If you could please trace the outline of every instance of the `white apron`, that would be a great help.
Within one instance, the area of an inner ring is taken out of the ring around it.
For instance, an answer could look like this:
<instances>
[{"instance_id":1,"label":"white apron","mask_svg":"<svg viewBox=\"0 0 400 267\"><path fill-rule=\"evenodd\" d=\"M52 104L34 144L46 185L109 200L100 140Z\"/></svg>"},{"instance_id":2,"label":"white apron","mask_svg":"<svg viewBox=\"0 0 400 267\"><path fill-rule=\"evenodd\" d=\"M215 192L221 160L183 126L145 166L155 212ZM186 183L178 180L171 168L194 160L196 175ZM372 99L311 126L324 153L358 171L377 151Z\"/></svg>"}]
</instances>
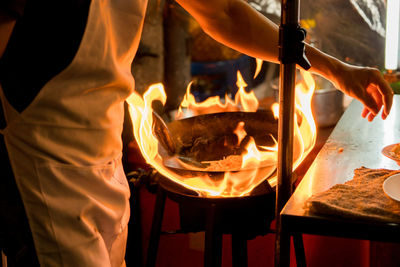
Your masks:
<instances>
[{"instance_id":1,"label":"white apron","mask_svg":"<svg viewBox=\"0 0 400 267\"><path fill-rule=\"evenodd\" d=\"M129 188L121 164L123 110L123 103L135 87L131 71L131 63L138 46L144 18L147 0L92 0L86 27L78 52L70 65L46 84L33 101L22 113L18 113L6 100L0 87L2 103L8 126L2 131L17 184L26 210L39 260L41 266L124 266L124 259L129 211Z\"/></svg>"}]
</instances>

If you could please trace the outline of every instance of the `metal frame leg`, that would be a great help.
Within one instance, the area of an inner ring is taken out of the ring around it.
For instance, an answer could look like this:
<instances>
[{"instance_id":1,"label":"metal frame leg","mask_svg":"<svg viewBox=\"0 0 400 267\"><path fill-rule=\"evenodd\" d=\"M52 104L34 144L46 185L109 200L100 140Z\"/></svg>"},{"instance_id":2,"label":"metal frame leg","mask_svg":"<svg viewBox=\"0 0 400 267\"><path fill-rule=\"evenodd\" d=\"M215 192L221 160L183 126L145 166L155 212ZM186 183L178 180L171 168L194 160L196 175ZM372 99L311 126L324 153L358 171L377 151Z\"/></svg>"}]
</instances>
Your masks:
<instances>
[{"instance_id":1,"label":"metal frame leg","mask_svg":"<svg viewBox=\"0 0 400 267\"><path fill-rule=\"evenodd\" d=\"M142 236L142 227L140 205L140 185L130 182L131 198L130 197L131 211L131 218L128 224L128 230L129 234L128 236L126 252L125 260L127 266L135 266L139 267L143 266L143 259Z\"/></svg>"},{"instance_id":2,"label":"metal frame leg","mask_svg":"<svg viewBox=\"0 0 400 267\"><path fill-rule=\"evenodd\" d=\"M220 267L222 262L222 233L219 228L217 224L217 207L215 204L211 204L207 211L205 238L204 264L205 267Z\"/></svg>"},{"instance_id":3,"label":"metal frame leg","mask_svg":"<svg viewBox=\"0 0 400 267\"><path fill-rule=\"evenodd\" d=\"M156 262L158 249L162 223L163 218L166 199L166 194L164 190L159 185L156 197L156 202L154 210L151 230L149 244L147 254L146 267L154 267Z\"/></svg>"},{"instance_id":4,"label":"metal frame leg","mask_svg":"<svg viewBox=\"0 0 400 267\"><path fill-rule=\"evenodd\" d=\"M276 230L280 231L276 234L275 261L275 267L289 267L290 265L290 236L288 232L283 231L281 227L280 227Z\"/></svg>"},{"instance_id":5,"label":"metal frame leg","mask_svg":"<svg viewBox=\"0 0 400 267\"><path fill-rule=\"evenodd\" d=\"M248 263L247 244L247 240L243 235L232 233L232 266L235 267L247 267Z\"/></svg>"}]
</instances>

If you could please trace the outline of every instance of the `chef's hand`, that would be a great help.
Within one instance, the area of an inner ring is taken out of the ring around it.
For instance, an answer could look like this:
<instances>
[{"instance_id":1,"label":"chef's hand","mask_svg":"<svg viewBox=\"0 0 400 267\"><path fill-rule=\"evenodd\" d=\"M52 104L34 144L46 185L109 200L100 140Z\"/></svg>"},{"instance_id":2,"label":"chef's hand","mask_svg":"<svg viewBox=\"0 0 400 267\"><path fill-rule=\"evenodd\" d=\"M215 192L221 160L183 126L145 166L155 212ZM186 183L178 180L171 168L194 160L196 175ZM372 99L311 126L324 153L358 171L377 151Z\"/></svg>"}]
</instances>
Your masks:
<instances>
[{"instance_id":1,"label":"chef's hand","mask_svg":"<svg viewBox=\"0 0 400 267\"><path fill-rule=\"evenodd\" d=\"M382 115L382 119L386 119L389 114L393 100L393 91L388 83L378 69L367 67L361 67L348 64L334 57L324 53L316 48L306 44L306 54L311 63L311 71L323 76L332 82L335 86L346 94L360 101L364 106L364 108L361 115L371 122L383 107Z\"/></svg>"},{"instance_id":2,"label":"chef's hand","mask_svg":"<svg viewBox=\"0 0 400 267\"><path fill-rule=\"evenodd\" d=\"M382 119L386 119L389 114L393 100L393 91L388 83L378 69L367 67L360 67L347 64L342 62L342 63L336 73L335 80L335 85L341 90L348 95L359 100L364 106L364 108L361 115L369 121L372 121L379 112L383 105Z\"/></svg>"}]
</instances>

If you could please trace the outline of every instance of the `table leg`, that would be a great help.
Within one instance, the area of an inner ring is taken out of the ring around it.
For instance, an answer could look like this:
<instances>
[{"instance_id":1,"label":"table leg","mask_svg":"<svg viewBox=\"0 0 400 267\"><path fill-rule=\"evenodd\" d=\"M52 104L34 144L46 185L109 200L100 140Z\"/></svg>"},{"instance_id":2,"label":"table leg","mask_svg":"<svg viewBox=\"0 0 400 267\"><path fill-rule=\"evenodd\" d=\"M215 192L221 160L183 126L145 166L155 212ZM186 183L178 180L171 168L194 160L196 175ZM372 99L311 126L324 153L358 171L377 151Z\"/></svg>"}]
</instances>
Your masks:
<instances>
[{"instance_id":1,"label":"table leg","mask_svg":"<svg viewBox=\"0 0 400 267\"><path fill-rule=\"evenodd\" d=\"M306 261L304 247L303 241L302 234L298 233L299 234L295 234L291 237L293 237L293 242L295 251L296 259L296 265L299 267L306 267Z\"/></svg>"}]
</instances>

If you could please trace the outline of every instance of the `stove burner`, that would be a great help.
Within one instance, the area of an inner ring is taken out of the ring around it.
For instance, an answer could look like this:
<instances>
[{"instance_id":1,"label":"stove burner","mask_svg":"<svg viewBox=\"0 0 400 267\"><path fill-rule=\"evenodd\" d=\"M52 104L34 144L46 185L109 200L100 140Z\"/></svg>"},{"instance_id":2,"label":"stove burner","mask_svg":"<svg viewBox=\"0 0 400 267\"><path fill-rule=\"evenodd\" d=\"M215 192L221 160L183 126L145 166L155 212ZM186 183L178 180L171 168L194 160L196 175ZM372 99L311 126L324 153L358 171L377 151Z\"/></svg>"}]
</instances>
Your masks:
<instances>
[{"instance_id":1,"label":"stove burner","mask_svg":"<svg viewBox=\"0 0 400 267\"><path fill-rule=\"evenodd\" d=\"M155 266L160 235L166 197L179 204L180 224L181 228L175 233L205 232L204 266L221 266L222 244L222 234L232 234L232 250L233 262L237 263L241 266L247 266L247 241L254 238L259 235L264 235L271 232L270 225L275 215L275 192L271 188L267 182L261 184L253 191L252 195L241 197L216 198L206 197L200 197L196 193L181 186L158 174L158 185L156 201L151 231L146 266Z\"/></svg>"}]
</instances>

